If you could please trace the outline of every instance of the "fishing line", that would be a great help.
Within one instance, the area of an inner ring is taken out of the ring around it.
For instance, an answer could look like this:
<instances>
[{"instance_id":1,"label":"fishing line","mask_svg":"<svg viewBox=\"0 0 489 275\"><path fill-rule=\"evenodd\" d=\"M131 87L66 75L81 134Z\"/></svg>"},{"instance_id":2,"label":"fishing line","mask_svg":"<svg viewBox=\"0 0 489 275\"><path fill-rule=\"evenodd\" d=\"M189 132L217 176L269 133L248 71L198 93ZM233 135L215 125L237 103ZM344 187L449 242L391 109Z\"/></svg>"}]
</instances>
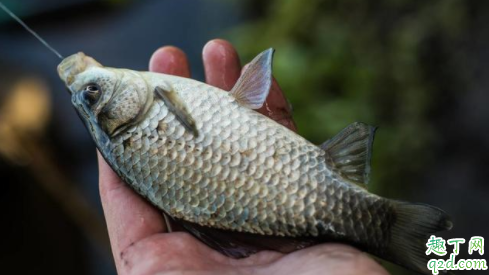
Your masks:
<instances>
[{"instance_id":1,"label":"fishing line","mask_svg":"<svg viewBox=\"0 0 489 275\"><path fill-rule=\"evenodd\" d=\"M51 46L42 38L28 26L19 18L11 11L0 1L0 8L1 8L15 20L21 25L29 32L35 37L50 50L61 59L63 59L63 56Z\"/></svg>"}]
</instances>

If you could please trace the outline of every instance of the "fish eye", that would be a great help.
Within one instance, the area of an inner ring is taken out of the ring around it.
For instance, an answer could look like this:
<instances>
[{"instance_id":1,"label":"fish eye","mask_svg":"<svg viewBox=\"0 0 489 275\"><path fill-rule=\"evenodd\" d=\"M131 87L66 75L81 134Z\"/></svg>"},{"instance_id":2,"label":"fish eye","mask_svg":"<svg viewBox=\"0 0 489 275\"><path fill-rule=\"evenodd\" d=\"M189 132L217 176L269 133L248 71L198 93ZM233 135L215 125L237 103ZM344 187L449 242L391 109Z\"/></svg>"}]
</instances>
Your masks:
<instances>
[{"instance_id":1,"label":"fish eye","mask_svg":"<svg viewBox=\"0 0 489 275\"><path fill-rule=\"evenodd\" d=\"M97 102L100 97L101 92L100 87L96 84L88 84L83 90L83 94L84 98L88 101L89 104L93 104Z\"/></svg>"},{"instance_id":2,"label":"fish eye","mask_svg":"<svg viewBox=\"0 0 489 275\"><path fill-rule=\"evenodd\" d=\"M98 87L94 85L88 85L86 88L87 91L92 92L96 92L98 91Z\"/></svg>"}]
</instances>

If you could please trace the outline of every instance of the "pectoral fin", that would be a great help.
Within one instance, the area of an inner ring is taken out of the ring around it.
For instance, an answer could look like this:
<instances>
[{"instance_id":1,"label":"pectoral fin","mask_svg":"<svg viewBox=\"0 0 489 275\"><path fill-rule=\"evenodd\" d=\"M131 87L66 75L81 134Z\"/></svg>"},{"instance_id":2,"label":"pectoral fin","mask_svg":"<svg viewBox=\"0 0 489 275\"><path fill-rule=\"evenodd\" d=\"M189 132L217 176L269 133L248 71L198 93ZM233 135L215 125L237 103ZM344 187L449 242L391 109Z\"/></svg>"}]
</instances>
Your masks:
<instances>
[{"instance_id":1,"label":"pectoral fin","mask_svg":"<svg viewBox=\"0 0 489 275\"><path fill-rule=\"evenodd\" d=\"M245 106L252 109L258 109L263 105L268 95L272 81L272 58L274 50L272 49L268 49L260 54L252 60L231 91L231 93L241 105Z\"/></svg>"},{"instance_id":2,"label":"pectoral fin","mask_svg":"<svg viewBox=\"0 0 489 275\"><path fill-rule=\"evenodd\" d=\"M196 136L198 136L198 132L195 121L190 114L184 103L174 90L168 91L160 87L155 87L155 94L164 101L165 105L168 107L169 111L173 113L178 120L183 124L185 128L190 131Z\"/></svg>"},{"instance_id":3,"label":"pectoral fin","mask_svg":"<svg viewBox=\"0 0 489 275\"><path fill-rule=\"evenodd\" d=\"M366 124L357 122L352 124L344 129L337 135L320 146L326 153L326 161L344 178L360 186L365 187L369 179L371 154L375 128Z\"/></svg>"}]
</instances>

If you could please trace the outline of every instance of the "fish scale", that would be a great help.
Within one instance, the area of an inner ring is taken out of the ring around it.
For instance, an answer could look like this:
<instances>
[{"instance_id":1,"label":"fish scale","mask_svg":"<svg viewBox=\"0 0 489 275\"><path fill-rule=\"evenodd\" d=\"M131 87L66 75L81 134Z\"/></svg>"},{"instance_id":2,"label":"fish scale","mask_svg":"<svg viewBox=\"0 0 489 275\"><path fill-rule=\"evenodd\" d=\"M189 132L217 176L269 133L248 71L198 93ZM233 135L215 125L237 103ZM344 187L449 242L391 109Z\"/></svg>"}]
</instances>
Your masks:
<instances>
[{"instance_id":1,"label":"fish scale","mask_svg":"<svg viewBox=\"0 0 489 275\"><path fill-rule=\"evenodd\" d=\"M71 92L73 104L89 130L100 152L117 174L138 193L159 209L173 218L206 244L229 256L242 257L266 249L289 252L315 244L330 241L344 242L417 271L429 274L426 268L427 257L419 247L423 247L429 234L452 228L449 219L443 211L432 206L389 200L370 193L366 189L370 168L370 159L374 128L361 123L354 123L320 146L315 145L283 126L255 111L263 105L271 85L271 49L254 58L230 93L190 79L161 74L103 67L93 59L80 53L68 57L58 67L59 74Z\"/></svg>"},{"instance_id":2,"label":"fish scale","mask_svg":"<svg viewBox=\"0 0 489 275\"><path fill-rule=\"evenodd\" d=\"M314 177L314 175L324 175L325 161L317 161L317 158L324 154L322 150L301 138L276 138L286 134L287 130L271 124L270 120L252 113L241 120L248 122L245 127L239 127L229 134L238 139L239 151L234 152L224 151L218 145L222 138L219 134L220 124L226 117L217 112L207 112L208 116L202 116L202 120L197 119L197 125L209 125L200 129L201 138L196 141L189 141L184 137L189 135L171 113L167 112L165 116L161 117L162 102L156 101L148 112L148 117L132 130L133 136L124 135L113 140L111 150L116 157L118 166L126 168L122 171L129 179L133 178L135 188L147 191L143 186L166 186L170 191L161 197L149 196L153 203L174 216L204 225L209 225L211 220L216 219L211 223L222 229L232 228L243 232L289 236L318 235L316 217L330 216L334 214L341 216L351 210L339 204L328 213L323 213L324 209L318 201L328 201L327 193L317 193L317 186L327 185L321 189L339 190L340 198L344 190L340 188L328 188L331 177ZM231 100L228 95L219 90L211 88L201 91L208 100L192 100L194 93L190 93L191 89L182 84L174 85L179 88L182 97L190 95L186 102L197 102L200 106L189 104L189 109L210 110L214 101L219 101L222 108L230 113L243 113L233 110L241 107ZM268 225L277 223L275 215L267 215L266 206L260 203L263 198L274 208L298 220L284 220L280 222L300 225L305 222L308 226L299 226L294 230L284 227ZM217 181L215 177L222 170L222 166L227 164L226 159L234 159L239 161L236 167L224 166L229 170L229 174L238 175L246 184L243 188L231 189L227 186L234 185L235 178L227 181L225 175ZM276 180L281 185L275 186L260 182L261 176L255 177L256 167L264 163L254 164L254 159L273 164L260 170L260 174L270 174L279 173ZM274 194L279 193L277 187L285 189L298 196L283 196L289 200L275 202ZM153 164L149 168L158 170L158 174L165 173L166 177L151 178L147 167L150 159ZM201 143L205 155L184 150L186 143L198 148ZM198 212L208 214L195 216L193 208L186 205L192 199L200 208ZM277 143L266 146L259 142L260 137L272 137ZM200 176L201 181L190 181L182 176L186 172ZM252 219L254 227L235 221L243 218ZM295 177L289 178L286 171L296 171L298 164L302 164ZM207 197L202 200L200 194L217 191L216 196ZM119 150L127 137L132 140L129 146L124 147L124 151ZM204 169L191 169L194 162L202 162ZM167 194L175 194L182 202L175 200L173 204L165 203L173 200ZM252 213L252 217L242 217L243 208ZM233 207L239 211L233 211L233 219L227 218L226 212L231 211ZM157 130L161 122L165 122L165 133ZM244 195L236 195L237 192L247 192L250 199L243 199ZM123 155L127 152L131 152L130 165L127 165L128 159ZM164 150L157 150L163 146L164 141L171 144ZM285 157L272 157L280 150ZM188 191L183 191L183 185L191 186ZM223 190L229 190L227 196L221 196ZM352 225L351 228L343 228L346 232L355 230ZM335 228L342 227L339 223L333 227L325 228ZM226 201L232 206L224 207ZM295 153L289 156L292 147ZM212 188L205 188L209 182ZM252 196L263 194L255 199ZM165 169L169 163L171 168ZM233 223L240 223L239 227ZM155 148L152 153L148 152Z\"/></svg>"}]
</instances>

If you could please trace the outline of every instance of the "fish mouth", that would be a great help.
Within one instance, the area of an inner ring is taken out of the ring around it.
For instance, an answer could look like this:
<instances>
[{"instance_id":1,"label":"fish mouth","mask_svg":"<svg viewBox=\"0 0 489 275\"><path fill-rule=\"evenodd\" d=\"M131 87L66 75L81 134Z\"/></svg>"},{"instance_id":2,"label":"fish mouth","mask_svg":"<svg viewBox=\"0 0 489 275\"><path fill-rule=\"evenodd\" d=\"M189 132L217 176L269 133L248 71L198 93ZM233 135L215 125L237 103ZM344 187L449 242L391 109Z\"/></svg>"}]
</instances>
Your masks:
<instances>
[{"instance_id":1,"label":"fish mouth","mask_svg":"<svg viewBox=\"0 0 489 275\"><path fill-rule=\"evenodd\" d=\"M92 136L98 148L101 149L108 145L110 141L108 137L98 124L97 118L95 118L82 93L72 93L72 103L80 118L89 132Z\"/></svg>"},{"instance_id":2,"label":"fish mouth","mask_svg":"<svg viewBox=\"0 0 489 275\"><path fill-rule=\"evenodd\" d=\"M60 77L68 88L74 81L76 76L77 75L82 72L91 67L101 67L103 66L92 58L86 55L82 51L67 57L58 65L57 70ZM71 89L69 93L72 93Z\"/></svg>"}]
</instances>

